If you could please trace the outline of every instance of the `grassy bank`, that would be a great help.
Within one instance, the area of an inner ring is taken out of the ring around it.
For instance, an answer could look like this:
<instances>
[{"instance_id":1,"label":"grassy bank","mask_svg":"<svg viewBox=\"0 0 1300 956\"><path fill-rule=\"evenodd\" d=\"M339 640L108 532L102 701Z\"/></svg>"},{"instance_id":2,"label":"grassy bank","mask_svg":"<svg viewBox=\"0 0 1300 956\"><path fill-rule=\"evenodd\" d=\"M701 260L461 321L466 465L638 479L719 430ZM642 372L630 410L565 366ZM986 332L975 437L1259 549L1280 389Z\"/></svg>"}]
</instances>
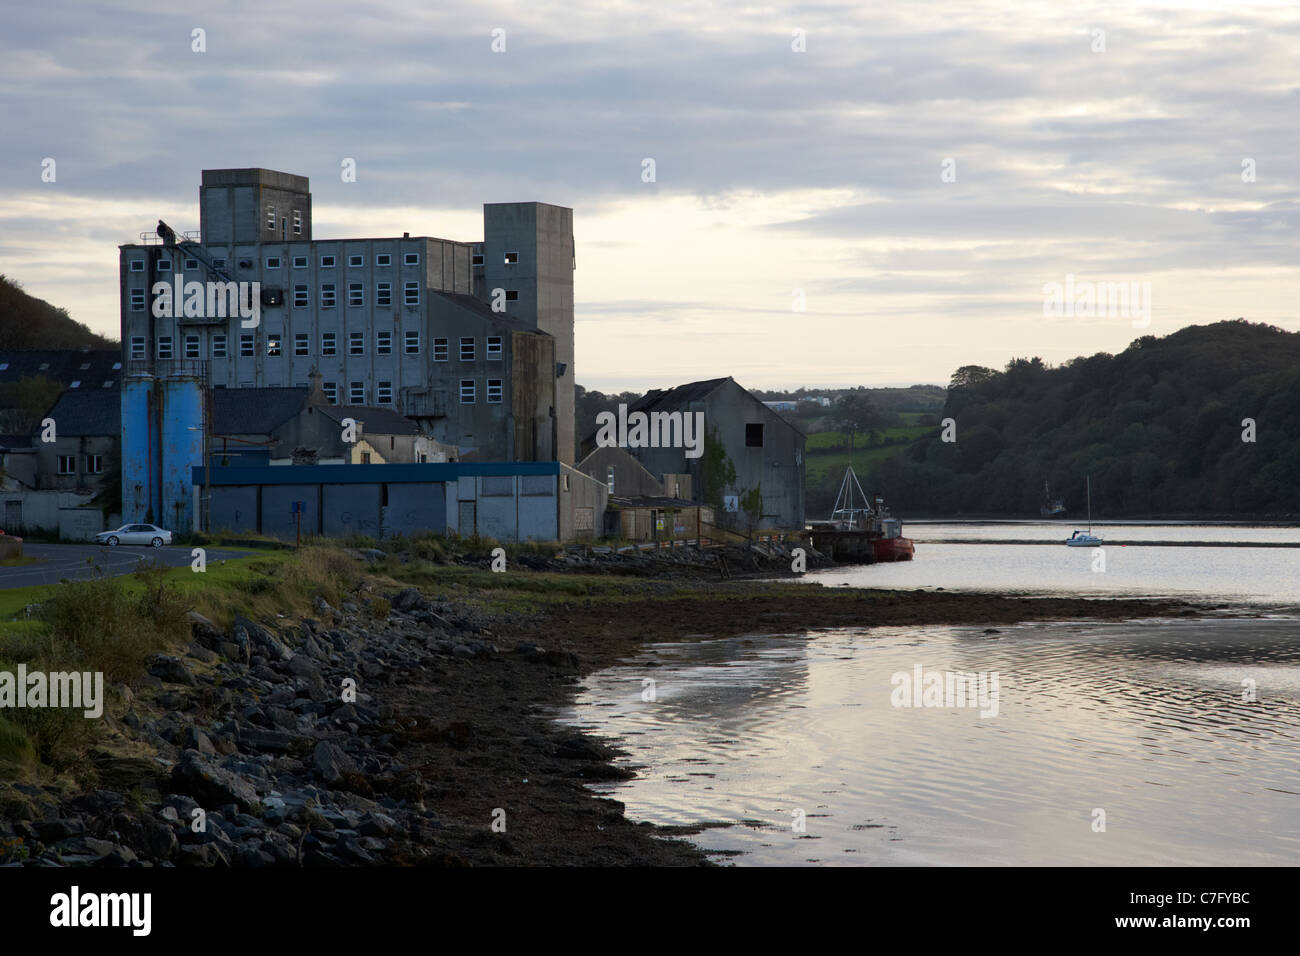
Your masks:
<instances>
[{"instance_id":1,"label":"grassy bank","mask_svg":"<svg viewBox=\"0 0 1300 956\"><path fill-rule=\"evenodd\" d=\"M30 671L102 673L107 695L106 712L123 710L125 700L134 700L151 654L181 654L190 642L189 610L228 624L236 614L258 615L308 611L313 595L326 594L338 601L353 562L339 548L307 548L297 553L275 552L211 564L202 574L187 566L171 569L148 563L130 575L89 579L0 591L0 671L15 672L20 663ZM90 786L96 781L87 759L91 749L103 743L100 722L85 719L80 711L52 708L0 710L0 779L53 779L67 774L71 786Z\"/></svg>"},{"instance_id":2,"label":"grassy bank","mask_svg":"<svg viewBox=\"0 0 1300 956\"><path fill-rule=\"evenodd\" d=\"M318 598L336 607L350 601L366 603L379 618L386 617L390 606L374 590L409 584L449 593L456 602L503 611L521 611L529 606L596 593L613 597L618 587L601 578L588 584L563 575L498 574L450 562L468 559L489 562L497 541L476 538L453 541L429 535L385 540L386 555L377 561L359 562L350 552L377 546L373 539L356 538L341 542L313 540L298 549L266 548L246 557L208 562L202 574L187 565L170 569L150 563L131 574L0 591L0 671L15 672L20 663L30 672L103 672L111 710L123 710L123 701L149 697L139 689L150 654L183 654L190 641L189 611L196 612L226 630L239 615L253 620L309 617ZM94 783L85 758L96 742L98 722L86 720L79 711L45 708L0 710L0 779L51 778L70 773L73 786ZM506 547L508 562L515 563L521 556L554 554L555 544ZM218 536L204 536L203 546L227 543ZM391 555L400 551L408 557L405 564Z\"/></svg>"}]
</instances>

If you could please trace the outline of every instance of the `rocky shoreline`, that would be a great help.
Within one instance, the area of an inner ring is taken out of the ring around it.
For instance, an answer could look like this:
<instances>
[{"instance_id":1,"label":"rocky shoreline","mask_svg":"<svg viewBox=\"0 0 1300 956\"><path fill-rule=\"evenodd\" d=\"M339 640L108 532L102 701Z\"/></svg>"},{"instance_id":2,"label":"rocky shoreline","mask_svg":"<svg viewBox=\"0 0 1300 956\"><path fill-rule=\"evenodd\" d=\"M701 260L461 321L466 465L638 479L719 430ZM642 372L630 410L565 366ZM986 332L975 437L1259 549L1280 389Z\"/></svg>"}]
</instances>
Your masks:
<instances>
[{"instance_id":1,"label":"rocky shoreline","mask_svg":"<svg viewBox=\"0 0 1300 956\"><path fill-rule=\"evenodd\" d=\"M662 580L629 579L620 600L577 599L520 611L493 610L411 588L366 584L336 609L317 597L312 615L256 620L238 616L227 630L191 611L192 641L185 650L151 658L146 678L115 688L92 759L99 783L80 792L62 783L0 783L0 864L35 866L101 865L290 866L455 865L698 865L707 862L699 850L647 824L631 824L618 802L592 794L584 784L629 775L611 762L617 752L552 722L549 715L571 701L579 676L615 663L646 641L877 623L1006 622L1063 617L1121 617L1197 613L1191 606L1167 602L1010 599L975 595L865 591L711 578L708 592L684 590Z\"/></svg>"},{"instance_id":2,"label":"rocky shoreline","mask_svg":"<svg viewBox=\"0 0 1300 956\"><path fill-rule=\"evenodd\" d=\"M0 784L0 862L45 866L161 864L210 866L476 864L519 861L511 791L531 774L535 787L556 790L570 815L610 828L631 828L615 802L589 799L582 781L617 776L608 763L612 753L585 738L538 726L512 742L493 739L500 728L477 720L472 695L510 685L512 674L524 674L523 684L571 679L579 669L575 655L522 641L503 649L483 616L407 589L335 608L318 599L315 618L262 624L240 617L228 632L191 613L194 641L182 656L156 655L135 690L119 687L124 716L106 716L109 742L93 753L102 786L90 792L69 793L54 785ZM503 778L497 792L472 796L458 788L458 766L499 743L517 752L519 780ZM699 862L694 853L665 843L660 852L639 851L637 862ZM594 854L597 862L621 862L615 838L607 851ZM381 601L392 605L383 619L376 618Z\"/></svg>"}]
</instances>

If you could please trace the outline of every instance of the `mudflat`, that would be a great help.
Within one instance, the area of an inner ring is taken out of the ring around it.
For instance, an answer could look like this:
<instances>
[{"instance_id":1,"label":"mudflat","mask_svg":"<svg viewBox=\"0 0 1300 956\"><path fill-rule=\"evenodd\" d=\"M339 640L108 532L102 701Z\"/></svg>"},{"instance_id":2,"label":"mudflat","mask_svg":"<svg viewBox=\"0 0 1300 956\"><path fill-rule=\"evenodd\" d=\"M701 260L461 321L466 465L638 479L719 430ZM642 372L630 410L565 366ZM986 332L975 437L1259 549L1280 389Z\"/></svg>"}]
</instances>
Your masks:
<instances>
[{"instance_id":1,"label":"mudflat","mask_svg":"<svg viewBox=\"0 0 1300 956\"><path fill-rule=\"evenodd\" d=\"M582 735L556 726L548 716L571 702L582 675L616 664L646 643L704 639L742 634L782 634L845 626L925 624L1008 624L1020 621L1195 616L1199 609L1181 602L1014 598L972 594L831 589L783 583L744 581L708 584L695 591L665 590L663 582L640 578L626 581L626 593L617 600L590 599L561 603L494 625L500 647L507 647L506 634L541 650L454 661L435 687L414 682L395 688L394 704L428 728L458 724L465 739L448 747L445 733L409 734L403 743L404 761L419 765L448 828L438 832L439 860L483 864L552 865L700 865L705 858L693 845L665 838L683 831L628 822L618 802L594 795L584 784L627 774L609 762L617 753ZM506 832L494 835L488 826L493 808L505 809Z\"/></svg>"}]
</instances>

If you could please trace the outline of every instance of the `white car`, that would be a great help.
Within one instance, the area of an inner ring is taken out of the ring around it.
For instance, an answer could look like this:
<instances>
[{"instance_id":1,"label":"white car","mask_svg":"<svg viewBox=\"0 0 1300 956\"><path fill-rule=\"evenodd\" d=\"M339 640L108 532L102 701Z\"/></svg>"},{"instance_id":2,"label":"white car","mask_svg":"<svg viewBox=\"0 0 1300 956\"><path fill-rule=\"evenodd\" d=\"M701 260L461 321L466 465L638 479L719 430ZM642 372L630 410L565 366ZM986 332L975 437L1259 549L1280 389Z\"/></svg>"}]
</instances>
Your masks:
<instances>
[{"instance_id":1,"label":"white car","mask_svg":"<svg viewBox=\"0 0 1300 956\"><path fill-rule=\"evenodd\" d=\"M127 524L115 530L102 532L96 535L96 542L110 546L125 545L149 545L156 548L172 543L172 532L150 524Z\"/></svg>"}]
</instances>

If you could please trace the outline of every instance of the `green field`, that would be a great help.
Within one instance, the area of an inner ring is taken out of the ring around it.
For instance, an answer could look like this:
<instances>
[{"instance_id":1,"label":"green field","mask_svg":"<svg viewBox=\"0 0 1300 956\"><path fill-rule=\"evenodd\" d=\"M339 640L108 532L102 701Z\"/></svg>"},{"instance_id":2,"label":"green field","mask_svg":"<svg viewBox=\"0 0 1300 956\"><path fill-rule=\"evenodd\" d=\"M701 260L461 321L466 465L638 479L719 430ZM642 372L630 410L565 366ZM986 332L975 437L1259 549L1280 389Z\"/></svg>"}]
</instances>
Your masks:
<instances>
[{"instance_id":1,"label":"green field","mask_svg":"<svg viewBox=\"0 0 1300 956\"><path fill-rule=\"evenodd\" d=\"M817 515L829 510L850 458L846 436L838 432L826 432L810 436L806 448L805 475L809 513ZM904 452L913 440L935 431L935 426L910 426L881 429L879 444L866 445L864 436L859 435L851 457L853 469L862 481L869 481L869 475L886 459ZM885 489L863 489L869 492Z\"/></svg>"},{"instance_id":2,"label":"green field","mask_svg":"<svg viewBox=\"0 0 1300 956\"><path fill-rule=\"evenodd\" d=\"M863 451L890 443L909 442L927 433L935 430L935 426L924 426L911 425L880 429L878 433L880 441L877 445L870 444L867 434L858 433L854 443L856 451ZM808 436L805 448L810 457L817 453L841 451L847 453L849 438L846 432L839 431L827 431L814 434Z\"/></svg>"},{"instance_id":3,"label":"green field","mask_svg":"<svg viewBox=\"0 0 1300 956\"><path fill-rule=\"evenodd\" d=\"M806 458L806 481L809 487L819 484L829 475L838 480L850 462L850 456L847 450L833 452L809 453ZM891 456L902 452L907 446L903 444L895 444L864 449L857 449L852 456L852 464L856 473L861 477L876 466Z\"/></svg>"}]
</instances>

